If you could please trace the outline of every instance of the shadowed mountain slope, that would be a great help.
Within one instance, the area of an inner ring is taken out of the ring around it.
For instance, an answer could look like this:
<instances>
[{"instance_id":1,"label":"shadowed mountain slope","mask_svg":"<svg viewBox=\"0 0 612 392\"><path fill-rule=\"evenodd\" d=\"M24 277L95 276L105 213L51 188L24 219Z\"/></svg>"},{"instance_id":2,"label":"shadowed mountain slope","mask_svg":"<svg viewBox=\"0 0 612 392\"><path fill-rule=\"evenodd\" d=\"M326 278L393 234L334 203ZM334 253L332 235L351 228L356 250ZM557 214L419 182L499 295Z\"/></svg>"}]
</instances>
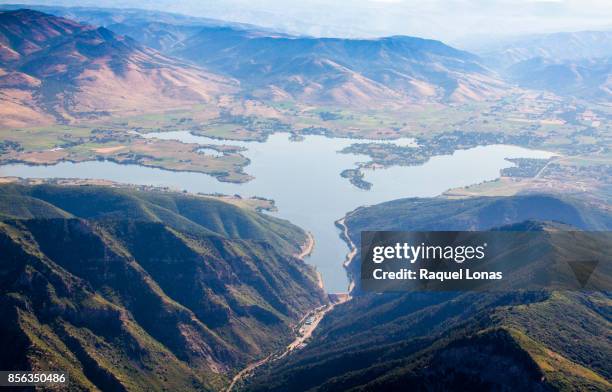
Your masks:
<instances>
[{"instance_id":1,"label":"shadowed mountain slope","mask_svg":"<svg viewBox=\"0 0 612 392\"><path fill-rule=\"evenodd\" d=\"M233 372L253 360L283 346L291 337L291 325L308 310L326 301L312 268L293 256L305 237L303 231L283 221L212 199L165 192L146 192L98 187L4 186L0 188L0 246L2 250L0 306L5 317L0 325L4 353L0 357L4 369L64 369L70 372L74 389L91 390L220 390Z\"/></svg>"},{"instance_id":2,"label":"shadowed mountain slope","mask_svg":"<svg viewBox=\"0 0 612 392\"><path fill-rule=\"evenodd\" d=\"M576 390L607 391L611 386L612 369L607 359L612 355L612 345L609 338L611 293L556 292L542 291L474 292L430 292L362 294L357 291L354 299L335 308L321 323L312 339L304 349L288 357L287 361L270 364L247 383L245 389L251 391L283 391L290 385L294 391L398 391L529 390L537 391ZM358 244L361 230L549 230L571 229L609 230L612 222L609 213L576 200L547 195L527 195L523 196L452 200L440 198L399 200L359 209L346 219L351 240Z\"/></svg>"}]
</instances>

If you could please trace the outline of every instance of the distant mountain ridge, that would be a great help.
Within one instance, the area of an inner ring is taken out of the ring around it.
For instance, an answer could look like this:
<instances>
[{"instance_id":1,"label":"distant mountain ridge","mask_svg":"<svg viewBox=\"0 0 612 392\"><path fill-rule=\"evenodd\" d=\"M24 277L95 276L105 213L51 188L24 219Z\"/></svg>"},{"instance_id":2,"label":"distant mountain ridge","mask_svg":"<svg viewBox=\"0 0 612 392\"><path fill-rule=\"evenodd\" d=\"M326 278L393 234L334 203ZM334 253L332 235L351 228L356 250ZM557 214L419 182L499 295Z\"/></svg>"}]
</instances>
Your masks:
<instances>
[{"instance_id":1,"label":"distant mountain ridge","mask_svg":"<svg viewBox=\"0 0 612 392\"><path fill-rule=\"evenodd\" d=\"M451 104L498 99L507 95L512 85L604 102L611 97L609 58L579 56L603 56L609 52L610 33L604 32L562 33L535 37L534 41L522 40L480 48L481 57L449 46L439 41L403 36L363 39L321 38L291 35L255 26L153 11L87 8L34 7L104 27L96 28L62 19L39 24L48 25L53 36L61 32L65 42L59 46L42 46L37 51L18 54L20 45L30 45L30 51L41 43L33 43L22 28L20 38L7 36L0 40L0 98L4 104L0 112L6 126L20 126L35 123L70 122L78 119L156 111L212 101L220 95L233 95L238 99L290 101L322 106L327 105L376 109L416 104ZM40 58L52 59L56 67L54 72ZM25 55L31 59L30 65L15 60ZM21 12L25 19L24 10L3 12L8 16ZM58 20L63 20L66 27L57 27ZM10 21L5 18L1 21L10 28ZM68 64L58 64L67 58Z\"/></svg>"},{"instance_id":2,"label":"distant mountain ridge","mask_svg":"<svg viewBox=\"0 0 612 392\"><path fill-rule=\"evenodd\" d=\"M80 118L92 118L117 113L122 114L164 109L209 101L220 94L235 91L236 85L233 81L161 54L154 50L143 46L130 38L118 35L103 27L95 27L30 10L0 12L0 88L2 104L3 123L8 126L25 125L32 122L67 122Z\"/></svg>"},{"instance_id":3,"label":"distant mountain ridge","mask_svg":"<svg viewBox=\"0 0 612 392\"><path fill-rule=\"evenodd\" d=\"M126 24L132 26L149 23L153 22L178 26L230 26L240 29L248 29L253 28L262 30L266 29L260 27L248 24L203 17L189 16L188 15L154 10L134 8L104 8L89 6L59 6L24 4L0 4L0 10L12 11L20 9L30 9L76 21L85 24L104 27L115 24Z\"/></svg>"},{"instance_id":4,"label":"distant mountain ridge","mask_svg":"<svg viewBox=\"0 0 612 392\"><path fill-rule=\"evenodd\" d=\"M375 104L379 102L398 101L421 101L442 102L486 99L500 94L503 84L486 69L480 65L476 56L450 47L438 41L402 36L368 39L317 38L292 36L273 36L247 30L238 30L226 28L204 28L198 33L188 38L169 53L187 59L219 72L224 72L251 87L261 96L276 98L291 97L308 102Z\"/></svg>"},{"instance_id":5,"label":"distant mountain ridge","mask_svg":"<svg viewBox=\"0 0 612 392\"><path fill-rule=\"evenodd\" d=\"M608 57L573 60L556 60L539 57L533 58L519 62L506 69L505 73L510 80L523 86L535 89L545 89L561 95L568 95L591 99L603 102L610 101L612 97L612 56Z\"/></svg>"},{"instance_id":6,"label":"distant mountain ridge","mask_svg":"<svg viewBox=\"0 0 612 392\"><path fill-rule=\"evenodd\" d=\"M581 32L565 32L548 34L532 35L471 47L482 57L485 64L499 71L504 78L523 87L550 91L563 96L572 96L602 102L610 101L612 97L612 31L583 31Z\"/></svg>"},{"instance_id":7,"label":"distant mountain ridge","mask_svg":"<svg viewBox=\"0 0 612 392\"><path fill-rule=\"evenodd\" d=\"M498 66L506 67L532 58L542 58L560 61L607 57L612 56L612 31L581 31L579 32L563 32L546 34L530 35L513 39L501 40L495 43L490 43L478 46L469 47L489 62Z\"/></svg>"},{"instance_id":8,"label":"distant mountain ridge","mask_svg":"<svg viewBox=\"0 0 612 392\"><path fill-rule=\"evenodd\" d=\"M117 33L129 36L148 46L159 50L169 56L181 58L241 83L241 94L254 98L280 100L295 100L312 104L368 107L395 106L413 103L444 103L492 99L504 95L506 86L496 75L481 65L480 60L472 54L452 48L438 41L404 36L396 36L377 39L349 39L294 36L253 26L146 11L140 16L132 10L112 10L41 7L43 10L77 18L88 23L100 24Z\"/></svg>"},{"instance_id":9,"label":"distant mountain ridge","mask_svg":"<svg viewBox=\"0 0 612 392\"><path fill-rule=\"evenodd\" d=\"M139 9L120 8L72 7L9 4L0 6L0 10L32 9L49 14L76 21L83 24L104 27L118 34L131 36L143 45L163 52L175 44L198 32L203 27L230 27L241 30L251 29L268 31L260 27L239 23L201 17L196 17L159 11Z\"/></svg>"},{"instance_id":10,"label":"distant mountain ridge","mask_svg":"<svg viewBox=\"0 0 612 392\"><path fill-rule=\"evenodd\" d=\"M438 41L402 36L368 39L317 38L304 36L297 36L249 25L187 17L182 20L178 15L158 13L151 17L135 15L131 18L126 17L131 11L79 10L71 11L74 16L91 23L103 23L109 29L132 37L167 54L187 59L217 72L239 79L248 92L253 89L256 96L277 99L297 99L311 102L370 105L408 100L417 101L456 101L485 99L499 94L502 83L483 67L476 56L450 47ZM71 15L65 8L53 12Z\"/></svg>"}]
</instances>

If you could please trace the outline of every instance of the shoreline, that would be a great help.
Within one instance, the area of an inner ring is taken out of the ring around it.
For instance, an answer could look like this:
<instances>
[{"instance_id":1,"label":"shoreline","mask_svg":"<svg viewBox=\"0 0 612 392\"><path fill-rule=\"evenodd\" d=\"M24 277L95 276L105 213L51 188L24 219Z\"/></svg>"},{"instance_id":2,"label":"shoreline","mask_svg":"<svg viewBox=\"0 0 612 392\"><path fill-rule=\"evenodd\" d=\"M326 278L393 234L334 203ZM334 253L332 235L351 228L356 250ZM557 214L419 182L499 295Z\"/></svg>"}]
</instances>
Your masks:
<instances>
[{"instance_id":1,"label":"shoreline","mask_svg":"<svg viewBox=\"0 0 612 392\"><path fill-rule=\"evenodd\" d=\"M306 241L301 245L300 250L301 250L299 254L295 254L295 258L296 257L300 259L303 260L311 254L314 249L315 244L315 240L313 235L310 231L306 231Z\"/></svg>"},{"instance_id":2,"label":"shoreline","mask_svg":"<svg viewBox=\"0 0 612 392\"><path fill-rule=\"evenodd\" d=\"M361 206L356 209L348 213L342 218L338 219L335 223L337 227L341 229L340 238L346 243L349 248L349 252L346 254L345 259L342 265L347 275L349 282L348 291L348 295L350 299L351 293L355 287L355 283L354 278L350 272L349 268L353 260L357 253L357 249L354 243L351 239L348 232L348 227L345 220L361 208Z\"/></svg>"},{"instance_id":3,"label":"shoreline","mask_svg":"<svg viewBox=\"0 0 612 392\"><path fill-rule=\"evenodd\" d=\"M237 373L232 379L225 392L231 392L237 383L246 378L250 377L256 369L268 363L282 359L296 350L303 348L308 343L306 343L327 313L333 310L335 306L347 302L352 299L350 292L354 285L349 276L349 289L347 293L327 293L328 302L327 303L309 311L295 324L294 329L296 331L294 339L282 350L273 353L248 365ZM311 232L307 231L306 241L302 244L300 253L293 255L303 261L312 253L315 245L315 239ZM348 214L343 218L335 222L338 225L342 225L345 229L343 234L350 243L351 250L343 264L345 268L356 253L356 248L348 236L344 220ZM325 291L323 283L322 274L318 271L316 271L319 287ZM312 321L308 323L305 321L310 317Z\"/></svg>"},{"instance_id":4,"label":"shoreline","mask_svg":"<svg viewBox=\"0 0 612 392\"><path fill-rule=\"evenodd\" d=\"M303 261L308 264L305 259L313 252L316 243L313 235L310 231L306 231L306 241L302 244L300 253L293 255L297 258ZM315 270L317 279L317 283L320 288L325 291L324 284L321 272Z\"/></svg>"},{"instance_id":5,"label":"shoreline","mask_svg":"<svg viewBox=\"0 0 612 392\"><path fill-rule=\"evenodd\" d=\"M112 158L106 158L100 159L93 157L90 159L79 160L62 158L51 162L34 162L17 159L0 159L0 166L21 165L32 167L49 167L58 165L64 163L70 163L75 164L95 162L107 162L115 164L128 166L132 165L178 173L184 172L208 175L216 179L221 182L236 184L243 184L253 180L254 178L242 170L234 172L236 174L240 174L247 177L243 179L228 179L232 173L230 172L207 172L199 170L174 169L160 165L148 164L139 162L121 161ZM243 168L247 167L250 163L250 160L246 157L247 161Z\"/></svg>"}]
</instances>

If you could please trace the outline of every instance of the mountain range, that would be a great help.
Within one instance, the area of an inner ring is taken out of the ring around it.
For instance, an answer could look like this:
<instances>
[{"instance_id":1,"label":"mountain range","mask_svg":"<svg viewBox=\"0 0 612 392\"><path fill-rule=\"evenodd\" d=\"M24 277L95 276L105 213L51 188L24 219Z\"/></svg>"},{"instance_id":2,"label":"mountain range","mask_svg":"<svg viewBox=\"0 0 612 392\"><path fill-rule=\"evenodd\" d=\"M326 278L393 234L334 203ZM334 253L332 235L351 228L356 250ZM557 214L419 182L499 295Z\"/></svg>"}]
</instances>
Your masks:
<instances>
[{"instance_id":1,"label":"mountain range","mask_svg":"<svg viewBox=\"0 0 612 392\"><path fill-rule=\"evenodd\" d=\"M0 342L5 346L0 362L4 369L60 369L70 371L72 390L222 390L240 367L283 347L292 338L292 326L303 313L327 302L312 268L292 255L298 252L306 234L290 223L208 197L167 192L93 186L15 185L0 186L0 244L4 253L0 267L0 305L5 319L0 325ZM360 292L357 285L351 301L337 305L323 319L304 347L281 359L264 364L252 377L238 383L237 389L251 391L337 391L416 390L577 390L608 391L612 386L609 360L612 350L608 337L610 294L566 291L430 292L370 294ZM541 230L609 230L612 224L610 213L579 200L553 195L537 194L506 197L403 199L356 210L346 220L351 241L357 243L362 230L429 230L492 229L518 231Z\"/></svg>"},{"instance_id":2,"label":"mountain range","mask_svg":"<svg viewBox=\"0 0 612 392\"><path fill-rule=\"evenodd\" d=\"M458 101L484 98L499 93L500 83L491 73L480 65L477 57L450 47L438 41L401 36L376 39L332 39L297 36L249 25L194 18L180 19L173 14L129 17L129 11L119 17L115 14L101 16L99 11L82 9L71 14L89 23L99 23L116 32L130 36L147 45L160 50L167 54L192 61L214 71L239 79L246 90L262 98L297 99L301 101L350 105L375 105L379 102L399 102L403 100ZM69 13L60 8L52 12Z\"/></svg>"},{"instance_id":3,"label":"mountain range","mask_svg":"<svg viewBox=\"0 0 612 392\"><path fill-rule=\"evenodd\" d=\"M478 48L477 55L453 48L439 41L403 36L363 39L321 38L291 35L249 25L151 11L84 8L38 7L43 10L60 16L5 5L0 15L0 95L3 127L72 122L76 120L161 111L203 103L213 105L220 97L229 95L241 99L296 101L308 104L365 108L400 107L411 104L436 103L447 104L497 99L505 95L512 84L531 89L549 90L557 94L604 101L610 98L610 32L565 33L512 41Z\"/></svg>"},{"instance_id":4,"label":"mountain range","mask_svg":"<svg viewBox=\"0 0 612 392\"><path fill-rule=\"evenodd\" d=\"M368 40L333 39L292 36L247 26L186 18L182 24L149 20L145 15L133 20L124 16L76 13L88 21L106 23L106 27L99 27L31 10L19 9L0 12L0 88L4 125L9 127L56 122L70 122L76 119L157 111L215 101L221 95L236 94L240 97L280 100L296 100L307 103L367 107L394 106L417 102L459 102L492 98L503 93L504 83L480 64L476 56L450 47L438 41L409 37L391 37Z\"/></svg>"}]
</instances>

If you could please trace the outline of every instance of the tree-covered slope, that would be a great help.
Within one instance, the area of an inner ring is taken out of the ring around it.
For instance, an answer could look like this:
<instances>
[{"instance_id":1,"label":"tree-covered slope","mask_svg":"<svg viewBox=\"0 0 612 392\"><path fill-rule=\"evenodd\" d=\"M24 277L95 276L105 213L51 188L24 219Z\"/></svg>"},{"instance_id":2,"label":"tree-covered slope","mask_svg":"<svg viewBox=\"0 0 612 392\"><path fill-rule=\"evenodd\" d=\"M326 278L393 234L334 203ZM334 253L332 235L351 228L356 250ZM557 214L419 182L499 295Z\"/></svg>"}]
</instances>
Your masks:
<instances>
[{"instance_id":1,"label":"tree-covered slope","mask_svg":"<svg viewBox=\"0 0 612 392\"><path fill-rule=\"evenodd\" d=\"M612 344L610 337L612 296L608 293L526 291L492 292L430 292L363 294L357 290L352 300L337 307L322 321L312 339L304 349L262 370L244 388L251 391L319 391L397 391L532 390L536 391L571 390L607 390L611 388L612 369L609 359L612 355ZM547 195L527 195L501 198L476 198L461 200L435 199L405 199L359 209L347 218L349 237L358 244L361 230L484 230L498 228L512 230L539 230L548 226L588 230L609 230L610 214L577 200ZM531 219L531 224L515 224ZM536 221L562 222L536 224Z\"/></svg>"},{"instance_id":2,"label":"tree-covered slope","mask_svg":"<svg viewBox=\"0 0 612 392\"><path fill-rule=\"evenodd\" d=\"M292 254L303 238L303 232L289 223L212 199L165 192L146 192L102 187L2 186L0 234L0 285L1 289L0 306L5 316L0 324L0 340L5 349L0 356L2 369L68 369L75 390L219 390L239 367L287 343L291 335L291 325L307 311L326 301L312 269Z\"/></svg>"}]
</instances>

